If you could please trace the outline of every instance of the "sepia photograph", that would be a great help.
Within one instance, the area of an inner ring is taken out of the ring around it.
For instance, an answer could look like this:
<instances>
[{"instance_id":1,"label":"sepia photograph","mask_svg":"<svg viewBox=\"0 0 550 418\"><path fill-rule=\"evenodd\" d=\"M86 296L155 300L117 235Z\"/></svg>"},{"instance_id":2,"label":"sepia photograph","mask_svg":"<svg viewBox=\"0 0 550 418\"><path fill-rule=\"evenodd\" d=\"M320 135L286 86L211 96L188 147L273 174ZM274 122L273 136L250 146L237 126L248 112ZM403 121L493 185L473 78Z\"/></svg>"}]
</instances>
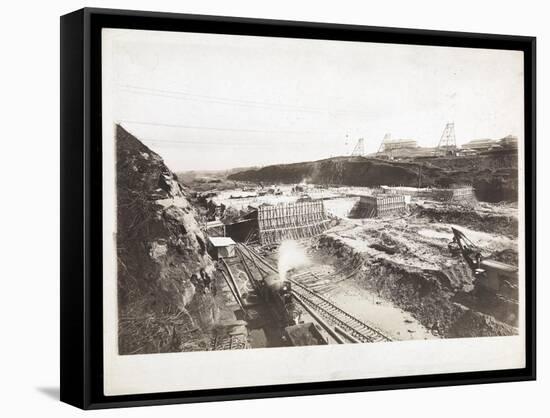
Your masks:
<instances>
[{"instance_id":1,"label":"sepia photograph","mask_svg":"<svg viewBox=\"0 0 550 418\"><path fill-rule=\"evenodd\" d=\"M382 352L401 348L414 357L416 351L398 343L415 342L414 347L436 347L439 340L459 341L470 350L494 338L513 364L521 365L525 356L517 337L524 333L523 220L524 64L522 51L202 33L103 29L103 216L107 221L104 236L114 237L104 245L104 271L106 351L118 358L150 358L154 354L240 351L243 360L272 352L293 357L300 349L326 346L319 359L342 345L369 345ZM451 352L455 362L472 353L457 346ZM481 354L472 370L483 370ZM388 375L399 375L399 370L388 367Z\"/></svg>"}]
</instances>

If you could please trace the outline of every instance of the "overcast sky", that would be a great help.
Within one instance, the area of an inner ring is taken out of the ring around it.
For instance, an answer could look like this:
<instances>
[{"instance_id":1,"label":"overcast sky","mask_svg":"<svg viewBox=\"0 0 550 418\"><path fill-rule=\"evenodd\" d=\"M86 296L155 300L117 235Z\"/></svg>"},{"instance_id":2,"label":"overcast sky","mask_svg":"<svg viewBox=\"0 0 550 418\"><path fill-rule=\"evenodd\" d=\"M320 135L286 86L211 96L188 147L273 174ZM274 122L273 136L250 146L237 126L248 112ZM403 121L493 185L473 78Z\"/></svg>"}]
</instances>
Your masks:
<instances>
[{"instance_id":1,"label":"overcast sky","mask_svg":"<svg viewBox=\"0 0 550 418\"><path fill-rule=\"evenodd\" d=\"M458 144L477 138L500 138L508 134L523 136L523 57L522 52L277 38L119 30L104 30L104 37L112 38L112 68L107 69L112 76L111 90L114 122L118 122L164 158L168 166L175 171L217 169L314 160L339 155L350 155L359 137L365 138L367 152L376 152L385 133L391 133L392 138L414 138L421 146L436 146L447 122L454 120Z\"/></svg>"}]
</instances>

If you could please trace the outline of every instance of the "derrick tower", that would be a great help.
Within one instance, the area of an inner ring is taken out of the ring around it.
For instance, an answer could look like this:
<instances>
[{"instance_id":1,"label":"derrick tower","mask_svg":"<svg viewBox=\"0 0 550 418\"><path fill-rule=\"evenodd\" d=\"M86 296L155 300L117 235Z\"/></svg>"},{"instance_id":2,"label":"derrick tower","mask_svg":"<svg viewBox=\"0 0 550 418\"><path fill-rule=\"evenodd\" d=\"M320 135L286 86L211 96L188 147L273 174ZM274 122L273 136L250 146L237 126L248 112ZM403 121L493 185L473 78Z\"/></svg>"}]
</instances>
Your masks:
<instances>
[{"instance_id":1,"label":"derrick tower","mask_svg":"<svg viewBox=\"0 0 550 418\"><path fill-rule=\"evenodd\" d=\"M456 145L455 126L454 122L450 122L446 124L438 145L434 153L439 156L453 155L456 150Z\"/></svg>"},{"instance_id":2,"label":"derrick tower","mask_svg":"<svg viewBox=\"0 0 550 418\"><path fill-rule=\"evenodd\" d=\"M389 142L391 141L391 135L390 133L386 133L383 138L377 153L381 153L385 151L385 145Z\"/></svg>"},{"instance_id":3,"label":"derrick tower","mask_svg":"<svg viewBox=\"0 0 550 418\"><path fill-rule=\"evenodd\" d=\"M364 156L365 154L365 149L364 138L359 138L351 155L354 156Z\"/></svg>"}]
</instances>

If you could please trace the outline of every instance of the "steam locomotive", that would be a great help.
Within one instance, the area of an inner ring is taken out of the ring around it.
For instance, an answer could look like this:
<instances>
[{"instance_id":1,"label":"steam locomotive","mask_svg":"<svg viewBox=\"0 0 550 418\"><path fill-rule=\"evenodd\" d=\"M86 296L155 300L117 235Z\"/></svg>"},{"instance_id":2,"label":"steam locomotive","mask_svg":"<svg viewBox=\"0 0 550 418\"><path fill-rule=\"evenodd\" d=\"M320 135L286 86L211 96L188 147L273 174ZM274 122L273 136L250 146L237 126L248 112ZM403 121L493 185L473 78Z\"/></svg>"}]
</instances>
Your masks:
<instances>
[{"instance_id":1,"label":"steam locomotive","mask_svg":"<svg viewBox=\"0 0 550 418\"><path fill-rule=\"evenodd\" d=\"M311 322L305 322L296 323L295 307L292 295L292 291L291 282L287 280L281 280L277 274L271 274L264 279L262 287L262 296L271 309L274 315L279 321L281 325L282 340L289 346L322 345L327 344L327 339L323 335L315 324Z\"/></svg>"},{"instance_id":2,"label":"steam locomotive","mask_svg":"<svg viewBox=\"0 0 550 418\"><path fill-rule=\"evenodd\" d=\"M291 282L287 280L281 280L278 274L273 273L265 277L260 288L262 298L270 306L273 313L283 326L295 325L295 321L293 317L293 303Z\"/></svg>"}]
</instances>

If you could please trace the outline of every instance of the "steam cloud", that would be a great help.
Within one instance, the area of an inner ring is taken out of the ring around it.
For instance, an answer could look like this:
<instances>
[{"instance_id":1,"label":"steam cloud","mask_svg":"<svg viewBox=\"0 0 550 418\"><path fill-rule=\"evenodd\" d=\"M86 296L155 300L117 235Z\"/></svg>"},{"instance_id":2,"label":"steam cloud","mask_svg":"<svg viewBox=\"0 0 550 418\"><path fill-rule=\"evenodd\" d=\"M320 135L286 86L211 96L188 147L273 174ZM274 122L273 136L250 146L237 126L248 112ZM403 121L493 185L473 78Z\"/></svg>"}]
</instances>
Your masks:
<instances>
[{"instance_id":1,"label":"steam cloud","mask_svg":"<svg viewBox=\"0 0 550 418\"><path fill-rule=\"evenodd\" d=\"M281 280L285 280L287 272L291 269L309 265L311 262L305 252L304 248L299 245L296 241L290 240L281 242L278 252L278 269Z\"/></svg>"}]
</instances>

